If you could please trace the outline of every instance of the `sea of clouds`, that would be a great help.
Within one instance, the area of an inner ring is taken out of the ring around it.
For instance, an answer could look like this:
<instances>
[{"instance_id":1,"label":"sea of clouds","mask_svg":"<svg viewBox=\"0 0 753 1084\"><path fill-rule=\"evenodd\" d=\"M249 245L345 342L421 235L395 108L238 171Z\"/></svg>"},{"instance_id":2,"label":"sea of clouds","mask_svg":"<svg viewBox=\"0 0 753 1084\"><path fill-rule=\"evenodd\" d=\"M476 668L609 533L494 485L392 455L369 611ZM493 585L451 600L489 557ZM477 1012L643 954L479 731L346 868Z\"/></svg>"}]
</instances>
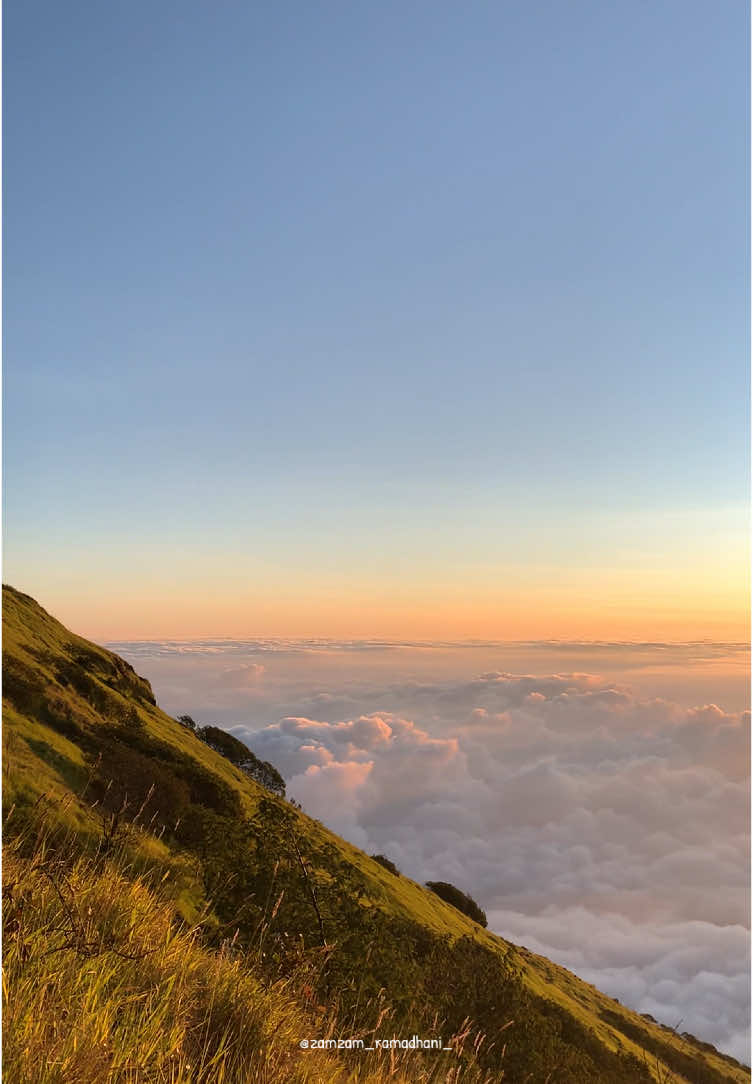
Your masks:
<instances>
[{"instance_id":1,"label":"sea of clouds","mask_svg":"<svg viewBox=\"0 0 753 1084\"><path fill-rule=\"evenodd\" d=\"M225 726L283 773L289 792L308 812L369 853L384 852L411 878L451 881L474 897L486 910L491 929L563 964L632 1008L696 1035L749 1063L749 712L740 709L740 675L747 670L746 649L727 645L431 645L306 641L112 644L152 681L162 707ZM684 677L689 690L712 690L739 710L676 696ZM552 668L552 663L575 661L579 669ZM547 664L548 672L531 672L529 663Z\"/></svg>"}]
</instances>

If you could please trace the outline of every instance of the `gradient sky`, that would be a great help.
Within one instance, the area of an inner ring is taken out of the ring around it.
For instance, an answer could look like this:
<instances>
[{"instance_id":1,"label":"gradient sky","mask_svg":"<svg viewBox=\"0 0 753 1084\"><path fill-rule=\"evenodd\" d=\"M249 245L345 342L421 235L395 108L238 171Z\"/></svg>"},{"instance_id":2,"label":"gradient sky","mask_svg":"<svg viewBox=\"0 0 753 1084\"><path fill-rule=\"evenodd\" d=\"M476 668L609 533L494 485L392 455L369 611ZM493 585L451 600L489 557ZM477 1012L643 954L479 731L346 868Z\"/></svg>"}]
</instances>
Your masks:
<instances>
[{"instance_id":1,"label":"gradient sky","mask_svg":"<svg viewBox=\"0 0 753 1084\"><path fill-rule=\"evenodd\" d=\"M691 0L644 2L344 3L20 3L5 4L5 578L93 638L223 635L743 638L747 635L748 492L748 5Z\"/></svg>"}]
</instances>

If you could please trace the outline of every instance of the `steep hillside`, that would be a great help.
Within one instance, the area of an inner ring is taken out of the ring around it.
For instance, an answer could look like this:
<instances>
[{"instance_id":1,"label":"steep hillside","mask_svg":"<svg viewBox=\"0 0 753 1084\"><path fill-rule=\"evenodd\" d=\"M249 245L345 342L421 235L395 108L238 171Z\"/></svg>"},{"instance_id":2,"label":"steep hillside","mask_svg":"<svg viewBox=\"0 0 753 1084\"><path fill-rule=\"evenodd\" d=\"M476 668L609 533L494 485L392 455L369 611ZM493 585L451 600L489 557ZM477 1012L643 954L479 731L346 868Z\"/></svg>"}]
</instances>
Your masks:
<instances>
[{"instance_id":1,"label":"steep hillside","mask_svg":"<svg viewBox=\"0 0 753 1084\"><path fill-rule=\"evenodd\" d=\"M3 763L6 863L6 1081L235 1081L312 1080L490 1080L572 1082L688 1081L694 1084L728 1084L750 1080L750 1071L703 1044L642 1018L551 962L504 941L408 878L394 874L265 788L157 707L150 687L123 659L69 632L29 597L7 587L3 591ZM401 1053L301 1050L299 1039L327 1037L438 1037L452 1050Z\"/></svg>"}]
</instances>

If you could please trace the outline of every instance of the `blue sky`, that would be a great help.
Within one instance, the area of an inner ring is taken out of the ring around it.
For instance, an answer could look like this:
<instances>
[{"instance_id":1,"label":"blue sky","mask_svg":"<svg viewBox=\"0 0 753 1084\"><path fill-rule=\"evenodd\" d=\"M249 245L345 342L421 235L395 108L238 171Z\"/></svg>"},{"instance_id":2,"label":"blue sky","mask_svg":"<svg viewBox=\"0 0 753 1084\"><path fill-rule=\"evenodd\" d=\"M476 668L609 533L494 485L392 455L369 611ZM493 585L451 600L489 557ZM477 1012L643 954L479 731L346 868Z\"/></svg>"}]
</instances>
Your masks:
<instances>
[{"instance_id":1,"label":"blue sky","mask_svg":"<svg viewBox=\"0 0 753 1084\"><path fill-rule=\"evenodd\" d=\"M706 567L746 536L748 405L748 13L744 4L680 3L300 3L20 4L5 7L5 578L73 615L73 600L129 580L129 598L170 582L173 601L203 582L222 613L232 587L217 588L218 569L230 570L252 609L260 578L279 591L329 576L338 598L378 592L380 567L392 589L421 578L428 553L436 566L432 590L455 584L460 563L492 569L497 584L524 573L540 585L568 570L583 545L595 563L647 569L658 574L689 546ZM115 601L108 636L144 633ZM235 625L196 616L187 623L197 634ZM292 632L282 617L246 628L245 632Z\"/></svg>"}]
</instances>

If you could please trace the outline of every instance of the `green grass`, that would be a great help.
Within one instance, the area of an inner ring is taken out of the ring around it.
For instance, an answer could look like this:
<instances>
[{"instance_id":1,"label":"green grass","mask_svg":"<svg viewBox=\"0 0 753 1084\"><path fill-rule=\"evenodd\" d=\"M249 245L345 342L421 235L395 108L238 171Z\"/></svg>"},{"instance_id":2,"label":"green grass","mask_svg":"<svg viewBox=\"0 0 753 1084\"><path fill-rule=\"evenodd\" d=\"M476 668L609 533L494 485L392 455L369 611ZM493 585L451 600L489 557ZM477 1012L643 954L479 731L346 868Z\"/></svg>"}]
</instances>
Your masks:
<instances>
[{"instance_id":1,"label":"green grass","mask_svg":"<svg viewBox=\"0 0 753 1084\"><path fill-rule=\"evenodd\" d=\"M291 1051L292 1036L303 1024L354 1035L388 1022L393 1034L466 1034L461 1053L441 1070L460 1069L461 1079L550 1080L554 1084L691 1080L695 1084L733 1084L750 1080L750 1071L706 1046L674 1034L623 1007L564 969L498 937L405 876L397 876L287 802L270 794L154 705L151 687L117 656L72 634L28 597L4 587L4 802L12 873L40 901L33 950L6 943L9 1005L5 1033L12 1069L6 1080L219 1081L307 1080L388 1079L371 1054L355 1063ZM48 859L68 864L78 897L97 901L95 926L106 931L117 898L123 901L122 929L136 916L150 950L141 967L109 951L87 961L73 946L47 957L40 946L65 916L53 915L56 897L42 868ZM394 1067L409 1080L434 1079L441 1066L415 1060ZM81 1009L75 1026L51 1025L71 997ZM127 1045L111 1032L124 1013L134 1022ZM145 1005L162 1023L158 1034L137 1015ZM273 1036L259 1023L264 1014L278 1023ZM178 825L167 806L183 802ZM213 1004L224 1005L220 1021L209 1012ZM131 803L120 812L125 785ZM22 1076L24 1056L35 1072ZM233 982L241 993L228 1001ZM69 1076L54 1075L58 1062Z\"/></svg>"},{"instance_id":2,"label":"green grass","mask_svg":"<svg viewBox=\"0 0 753 1084\"><path fill-rule=\"evenodd\" d=\"M391 1062L364 1054L346 1055L348 1061L327 1050L301 1051L298 1041L305 1037L328 1038L338 1033L337 1021L306 996L312 976L310 964L301 963L293 975L263 984L254 973L254 958L240 956L227 941L218 952L201 947L200 927L178 924L172 902L152 877L135 875L124 850L103 860L51 847L42 832L29 853L28 840L22 837L4 850L4 1023L3 1079L11 1084L101 1084L106 1081L140 1084L270 1084L277 1081L317 1084L339 1081L445 1081L458 1058L439 1054L419 1067L410 1055L402 1054ZM473 1071L471 1079L481 1082L483 1076Z\"/></svg>"}]
</instances>

